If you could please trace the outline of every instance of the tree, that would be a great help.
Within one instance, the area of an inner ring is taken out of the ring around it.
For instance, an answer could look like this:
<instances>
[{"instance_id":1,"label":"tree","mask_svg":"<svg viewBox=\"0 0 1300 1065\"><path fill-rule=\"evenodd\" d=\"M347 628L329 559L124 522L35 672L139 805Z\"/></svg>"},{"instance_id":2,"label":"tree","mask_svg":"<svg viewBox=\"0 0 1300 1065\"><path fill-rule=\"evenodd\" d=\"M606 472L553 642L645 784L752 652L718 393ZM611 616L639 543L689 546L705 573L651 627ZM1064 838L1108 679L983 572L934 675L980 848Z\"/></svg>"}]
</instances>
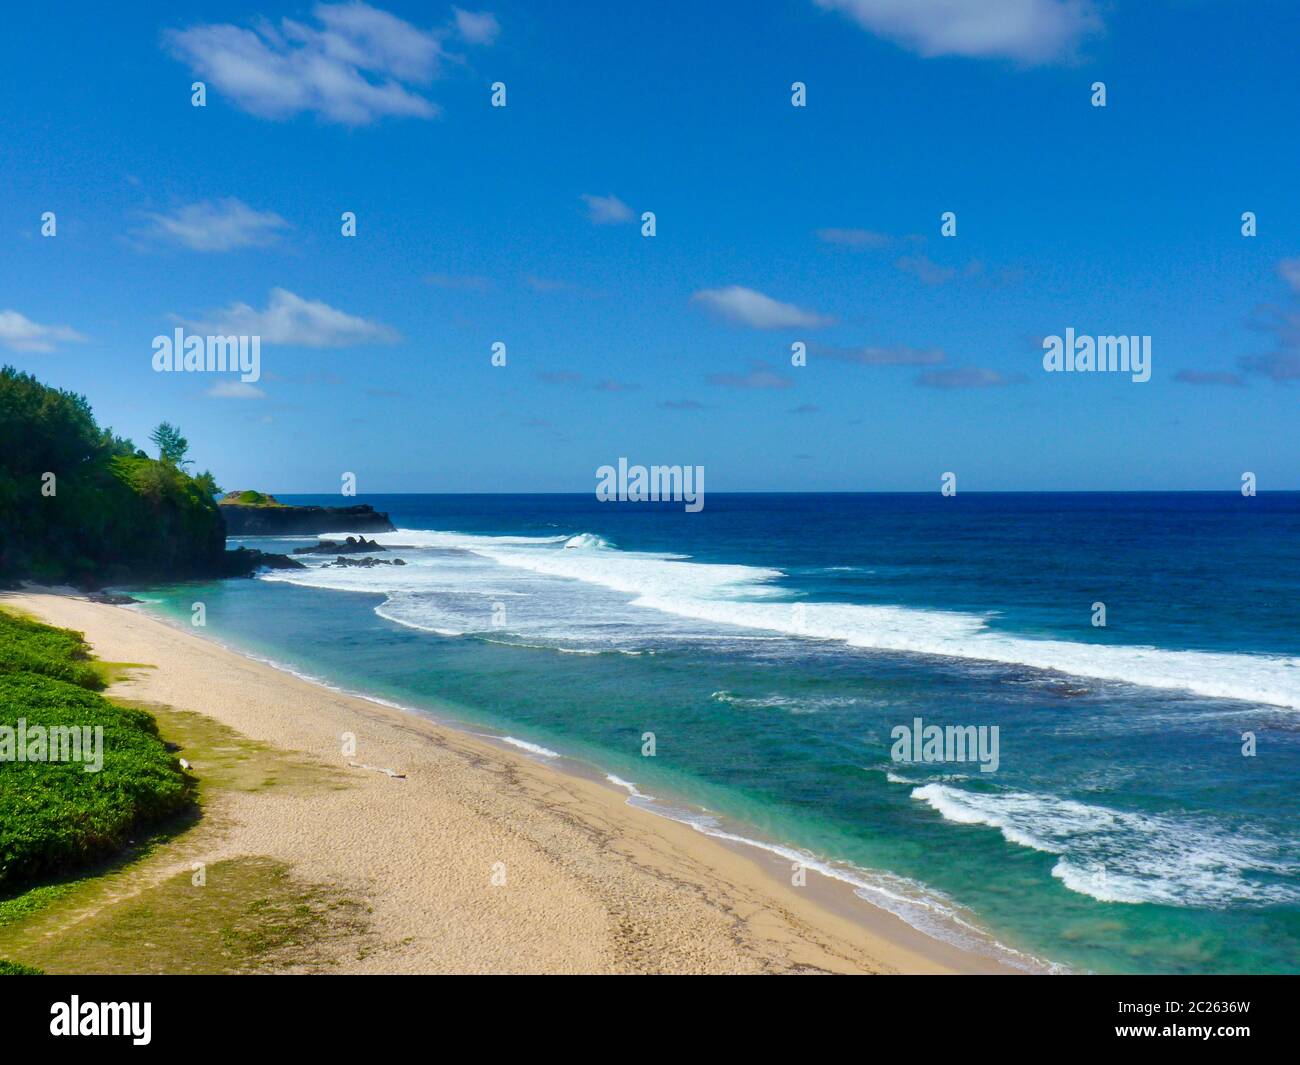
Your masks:
<instances>
[{"instance_id":1,"label":"tree","mask_svg":"<svg viewBox=\"0 0 1300 1065\"><path fill-rule=\"evenodd\" d=\"M150 435L150 440L158 447L160 460L182 468L191 464L185 457L188 450L188 442L181 434L179 428L163 421Z\"/></svg>"},{"instance_id":2,"label":"tree","mask_svg":"<svg viewBox=\"0 0 1300 1065\"><path fill-rule=\"evenodd\" d=\"M218 495L222 490L217 484L214 477L210 471L205 471L194 476L195 484L199 487L202 492L211 497Z\"/></svg>"}]
</instances>

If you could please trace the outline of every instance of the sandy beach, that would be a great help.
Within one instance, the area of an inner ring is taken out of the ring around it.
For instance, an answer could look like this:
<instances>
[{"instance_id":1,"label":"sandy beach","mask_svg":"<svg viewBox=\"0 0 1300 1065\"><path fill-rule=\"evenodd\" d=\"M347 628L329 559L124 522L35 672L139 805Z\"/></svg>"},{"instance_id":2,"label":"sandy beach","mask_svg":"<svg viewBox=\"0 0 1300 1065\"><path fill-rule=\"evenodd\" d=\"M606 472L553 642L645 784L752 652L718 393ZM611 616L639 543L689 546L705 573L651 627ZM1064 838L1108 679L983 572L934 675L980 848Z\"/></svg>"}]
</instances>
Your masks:
<instances>
[{"instance_id":1,"label":"sandy beach","mask_svg":"<svg viewBox=\"0 0 1300 1065\"><path fill-rule=\"evenodd\" d=\"M101 660L137 664L107 694L196 713L302 764L318 766L328 786L222 790L205 799L203 820L158 875L233 858L263 857L283 864L304 882L327 884L364 901L369 913L369 947L328 958L330 971L389 973L935 973L997 970L993 962L932 940L814 873L803 888L790 885L788 863L750 848L731 848L688 827L626 804L626 794L602 782L552 768L503 746L406 712L304 681L130 609L68 595L30 592L0 595L0 602L58 626L80 630ZM355 754L344 753L348 735L355 736ZM194 771L202 780L206 766L195 758Z\"/></svg>"}]
</instances>

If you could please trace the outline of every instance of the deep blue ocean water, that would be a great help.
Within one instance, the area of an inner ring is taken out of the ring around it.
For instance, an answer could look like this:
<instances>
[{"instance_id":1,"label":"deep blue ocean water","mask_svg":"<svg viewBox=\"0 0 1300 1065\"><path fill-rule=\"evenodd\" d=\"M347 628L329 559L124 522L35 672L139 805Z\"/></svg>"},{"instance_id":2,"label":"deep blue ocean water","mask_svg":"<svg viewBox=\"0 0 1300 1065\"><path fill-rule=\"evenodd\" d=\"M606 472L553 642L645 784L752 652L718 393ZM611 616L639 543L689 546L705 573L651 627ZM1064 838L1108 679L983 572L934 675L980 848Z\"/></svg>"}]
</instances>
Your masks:
<instances>
[{"instance_id":1,"label":"deep blue ocean water","mask_svg":"<svg viewBox=\"0 0 1300 1065\"><path fill-rule=\"evenodd\" d=\"M735 833L792 849L928 932L1019 962L1031 957L1075 969L1110 972L1300 972L1300 493L963 494L709 495L699 514L675 504L601 503L592 496L378 496L351 498L389 512L399 532L378 537L406 567L314 568L211 584L149 590L150 608L188 622L191 602L204 601L210 636L337 685L440 713L594 765L708 831ZM922 724L999 729L996 772L971 760L904 762L894 758L894 728ZM262 549L289 550L306 539L255 541ZM339 497L279 497L336 506ZM655 756L642 755L645 733L654 733Z\"/></svg>"}]
</instances>

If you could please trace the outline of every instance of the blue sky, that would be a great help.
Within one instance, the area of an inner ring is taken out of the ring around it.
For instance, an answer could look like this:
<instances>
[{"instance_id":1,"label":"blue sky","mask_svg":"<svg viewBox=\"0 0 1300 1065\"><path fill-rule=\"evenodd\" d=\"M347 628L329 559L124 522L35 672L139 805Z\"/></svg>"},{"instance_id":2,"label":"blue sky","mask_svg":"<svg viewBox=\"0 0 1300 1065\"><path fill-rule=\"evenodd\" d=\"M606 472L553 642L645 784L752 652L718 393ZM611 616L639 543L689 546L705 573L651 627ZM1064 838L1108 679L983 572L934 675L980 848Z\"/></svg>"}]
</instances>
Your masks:
<instances>
[{"instance_id":1,"label":"blue sky","mask_svg":"<svg viewBox=\"0 0 1300 1065\"><path fill-rule=\"evenodd\" d=\"M12 11L0 55L0 360L87 395L102 422L142 443L159 419L181 424L196 460L228 488L331 493L351 470L361 491L592 491L597 466L617 461L705 465L710 490L937 490L942 472L956 471L960 490L1233 489L1253 470L1262 489L1300 489L1300 156L1299 7L1284 3L889 0L778 0L753 4L498 3L459 10L439 3L34 5ZM260 333L262 380L234 388L232 375L154 373L151 340L181 324ZM1152 336L1152 378L1043 372L1041 338L1065 332ZM341 212L357 213L357 237L340 236ZM957 237L940 236L942 212L957 212ZM807 366L790 366L792 342L808 344ZM193 81L206 82L207 107L190 106ZM1241 236L1242 212L1256 212L1258 236ZM490 365L492 342L507 343L507 366ZM807 84L807 107L791 106L792 82ZM1106 82L1107 107L1091 106L1093 81ZM491 84L505 82L507 107L491 107ZM655 212L657 235L641 236L641 212ZM57 236L40 234L45 211L56 212Z\"/></svg>"}]
</instances>

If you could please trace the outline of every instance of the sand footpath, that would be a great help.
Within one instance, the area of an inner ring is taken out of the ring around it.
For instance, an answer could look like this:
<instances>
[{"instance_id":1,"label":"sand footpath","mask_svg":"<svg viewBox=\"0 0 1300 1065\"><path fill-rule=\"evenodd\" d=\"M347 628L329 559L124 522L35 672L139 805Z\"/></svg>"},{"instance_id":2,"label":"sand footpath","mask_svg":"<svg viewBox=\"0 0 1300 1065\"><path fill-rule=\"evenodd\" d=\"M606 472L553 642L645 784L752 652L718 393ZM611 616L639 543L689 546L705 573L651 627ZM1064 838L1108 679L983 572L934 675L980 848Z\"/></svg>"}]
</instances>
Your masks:
<instances>
[{"instance_id":1,"label":"sand footpath","mask_svg":"<svg viewBox=\"0 0 1300 1065\"><path fill-rule=\"evenodd\" d=\"M371 947L331 959L332 971L400 973L746 973L824 971L851 973L994 971L992 962L945 947L866 904L827 905L829 886L795 888L779 876L786 866L757 851L734 849L685 826L628 805L622 792L421 717L312 684L129 608L93 603L67 594L4 593L0 601L55 625L80 630L103 661L147 664L108 690L111 697L158 703L204 715L254 741L327 768L335 785L309 789L271 786L244 792L221 792L205 810L202 861L261 855L285 864L302 880L331 885L365 901L370 911ZM356 754L343 753L346 735L355 735Z\"/></svg>"}]
</instances>

